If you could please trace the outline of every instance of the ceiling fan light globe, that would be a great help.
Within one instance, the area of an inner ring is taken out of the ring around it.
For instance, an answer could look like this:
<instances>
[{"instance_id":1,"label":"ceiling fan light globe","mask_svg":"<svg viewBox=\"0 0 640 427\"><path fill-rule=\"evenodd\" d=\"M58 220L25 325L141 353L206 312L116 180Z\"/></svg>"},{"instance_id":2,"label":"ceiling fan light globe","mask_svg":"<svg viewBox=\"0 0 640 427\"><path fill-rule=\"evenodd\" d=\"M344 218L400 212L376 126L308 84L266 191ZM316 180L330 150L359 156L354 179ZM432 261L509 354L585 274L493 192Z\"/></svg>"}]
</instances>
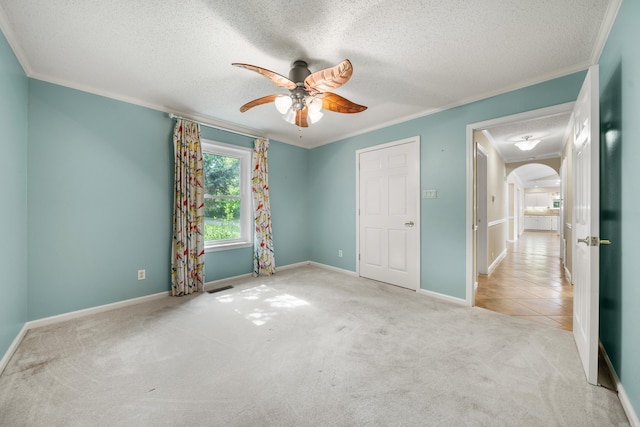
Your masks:
<instances>
[{"instance_id":1,"label":"ceiling fan light globe","mask_svg":"<svg viewBox=\"0 0 640 427\"><path fill-rule=\"evenodd\" d=\"M293 109L289 109L283 116L283 119L287 122L293 124L295 124L296 114L294 110Z\"/></svg>"},{"instance_id":2,"label":"ceiling fan light globe","mask_svg":"<svg viewBox=\"0 0 640 427\"><path fill-rule=\"evenodd\" d=\"M276 98L274 102L276 109L282 114L286 114L289 110L291 106L293 101L292 101L291 97L284 95Z\"/></svg>"},{"instance_id":3,"label":"ceiling fan light globe","mask_svg":"<svg viewBox=\"0 0 640 427\"><path fill-rule=\"evenodd\" d=\"M309 108L308 115L309 122L313 124L317 122L322 118L324 114L322 112L318 111L315 112L310 109Z\"/></svg>"},{"instance_id":4,"label":"ceiling fan light globe","mask_svg":"<svg viewBox=\"0 0 640 427\"><path fill-rule=\"evenodd\" d=\"M307 102L309 111L309 113L320 113L321 115L320 111L322 108L323 103L321 99L319 98L314 98Z\"/></svg>"}]
</instances>

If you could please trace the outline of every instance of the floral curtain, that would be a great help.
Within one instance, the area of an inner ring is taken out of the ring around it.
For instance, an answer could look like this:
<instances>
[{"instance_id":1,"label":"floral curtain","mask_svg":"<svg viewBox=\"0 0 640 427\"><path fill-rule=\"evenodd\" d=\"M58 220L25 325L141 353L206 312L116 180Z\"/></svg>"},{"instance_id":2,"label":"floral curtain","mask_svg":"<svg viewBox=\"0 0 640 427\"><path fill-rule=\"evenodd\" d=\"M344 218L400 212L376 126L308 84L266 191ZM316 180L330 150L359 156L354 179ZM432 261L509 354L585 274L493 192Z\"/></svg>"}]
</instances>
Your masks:
<instances>
[{"instance_id":1,"label":"floral curtain","mask_svg":"<svg viewBox=\"0 0 640 427\"><path fill-rule=\"evenodd\" d=\"M204 210L203 166L199 124L190 121L179 119L176 123L173 136L175 160L175 167L173 229L171 264L172 295L177 296L186 295L203 290L204 276L204 236L203 232Z\"/></svg>"},{"instance_id":2,"label":"floral curtain","mask_svg":"<svg viewBox=\"0 0 640 427\"><path fill-rule=\"evenodd\" d=\"M276 273L272 236L272 229L269 198L268 173L268 159L267 152L269 145L269 141L261 138L255 140L253 154L252 189L255 216L254 247L254 259L253 276L267 276Z\"/></svg>"}]
</instances>

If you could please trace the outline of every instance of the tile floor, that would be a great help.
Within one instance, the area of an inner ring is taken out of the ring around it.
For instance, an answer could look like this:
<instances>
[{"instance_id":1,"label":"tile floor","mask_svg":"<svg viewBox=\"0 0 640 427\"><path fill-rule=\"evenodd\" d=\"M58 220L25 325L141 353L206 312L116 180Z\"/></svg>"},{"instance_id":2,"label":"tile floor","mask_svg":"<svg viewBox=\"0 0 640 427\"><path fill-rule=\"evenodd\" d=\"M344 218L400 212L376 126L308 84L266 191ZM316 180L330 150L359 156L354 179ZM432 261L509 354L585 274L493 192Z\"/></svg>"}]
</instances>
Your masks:
<instances>
[{"instance_id":1,"label":"tile floor","mask_svg":"<svg viewBox=\"0 0 640 427\"><path fill-rule=\"evenodd\" d=\"M538 322L567 330L572 330L573 294L573 287L566 278L560 257L560 238L555 232L537 231L526 231L515 243L507 242L507 255L491 274L479 276L475 302L476 306L513 316Z\"/></svg>"}]
</instances>

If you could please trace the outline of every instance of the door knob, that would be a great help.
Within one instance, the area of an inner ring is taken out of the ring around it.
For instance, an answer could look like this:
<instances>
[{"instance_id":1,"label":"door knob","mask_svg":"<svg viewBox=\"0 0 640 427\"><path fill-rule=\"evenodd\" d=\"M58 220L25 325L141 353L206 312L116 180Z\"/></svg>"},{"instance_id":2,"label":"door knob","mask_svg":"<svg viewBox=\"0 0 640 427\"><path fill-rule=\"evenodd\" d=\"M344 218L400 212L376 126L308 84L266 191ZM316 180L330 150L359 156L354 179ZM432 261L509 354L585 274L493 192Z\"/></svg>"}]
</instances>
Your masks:
<instances>
[{"instance_id":1,"label":"door knob","mask_svg":"<svg viewBox=\"0 0 640 427\"><path fill-rule=\"evenodd\" d=\"M412 227L414 226L414 222L412 221L408 221L410 222L406 222L404 225L407 227Z\"/></svg>"},{"instance_id":2,"label":"door knob","mask_svg":"<svg viewBox=\"0 0 640 427\"><path fill-rule=\"evenodd\" d=\"M577 243L584 243L588 246L609 245L611 245L611 241L604 239L601 240L596 237L592 237L588 236L586 238L582 239L577 239Z\"/></svg>"},{"instance_id":3,"label":"door knob","mask_svg":"<svg viewBox=\"0 0 640 427\"><path fill-rule=\"evenodd\" d=\"M584 243L589 246L590 244L590 239L588 235L587 237L586 237L582 239L577 239L577 243Z\"/></svg>"}]
</instances>

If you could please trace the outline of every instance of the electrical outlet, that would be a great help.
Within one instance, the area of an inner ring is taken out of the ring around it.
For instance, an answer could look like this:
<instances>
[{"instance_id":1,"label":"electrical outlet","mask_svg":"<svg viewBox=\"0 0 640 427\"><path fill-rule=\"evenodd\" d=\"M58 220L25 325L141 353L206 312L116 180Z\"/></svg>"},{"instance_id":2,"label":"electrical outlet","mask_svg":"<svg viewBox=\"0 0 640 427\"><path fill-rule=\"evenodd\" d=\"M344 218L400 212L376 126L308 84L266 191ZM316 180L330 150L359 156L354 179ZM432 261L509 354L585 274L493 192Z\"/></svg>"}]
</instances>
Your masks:
<instances>
[{"instance_id":1,"label":"electrical outlet","mask_svg":"<svg viewBox=\"0 0 640 427\"><path fill-rule=\"evenodd\" d=\"M342 258L343 256L343 252L342 250L338 250L338 257Z\"/></svg>"},{"instance_id":2,"label":"electrical outlet","mask_svg":"<svg viewBox=\"0 0 640 427\"><path fill-rule=\"evenodd\" d=\"M138 280L145 280L146 276L146 270L142 269L143 270L138 270Z\"/></svg>"}]
</instances>

